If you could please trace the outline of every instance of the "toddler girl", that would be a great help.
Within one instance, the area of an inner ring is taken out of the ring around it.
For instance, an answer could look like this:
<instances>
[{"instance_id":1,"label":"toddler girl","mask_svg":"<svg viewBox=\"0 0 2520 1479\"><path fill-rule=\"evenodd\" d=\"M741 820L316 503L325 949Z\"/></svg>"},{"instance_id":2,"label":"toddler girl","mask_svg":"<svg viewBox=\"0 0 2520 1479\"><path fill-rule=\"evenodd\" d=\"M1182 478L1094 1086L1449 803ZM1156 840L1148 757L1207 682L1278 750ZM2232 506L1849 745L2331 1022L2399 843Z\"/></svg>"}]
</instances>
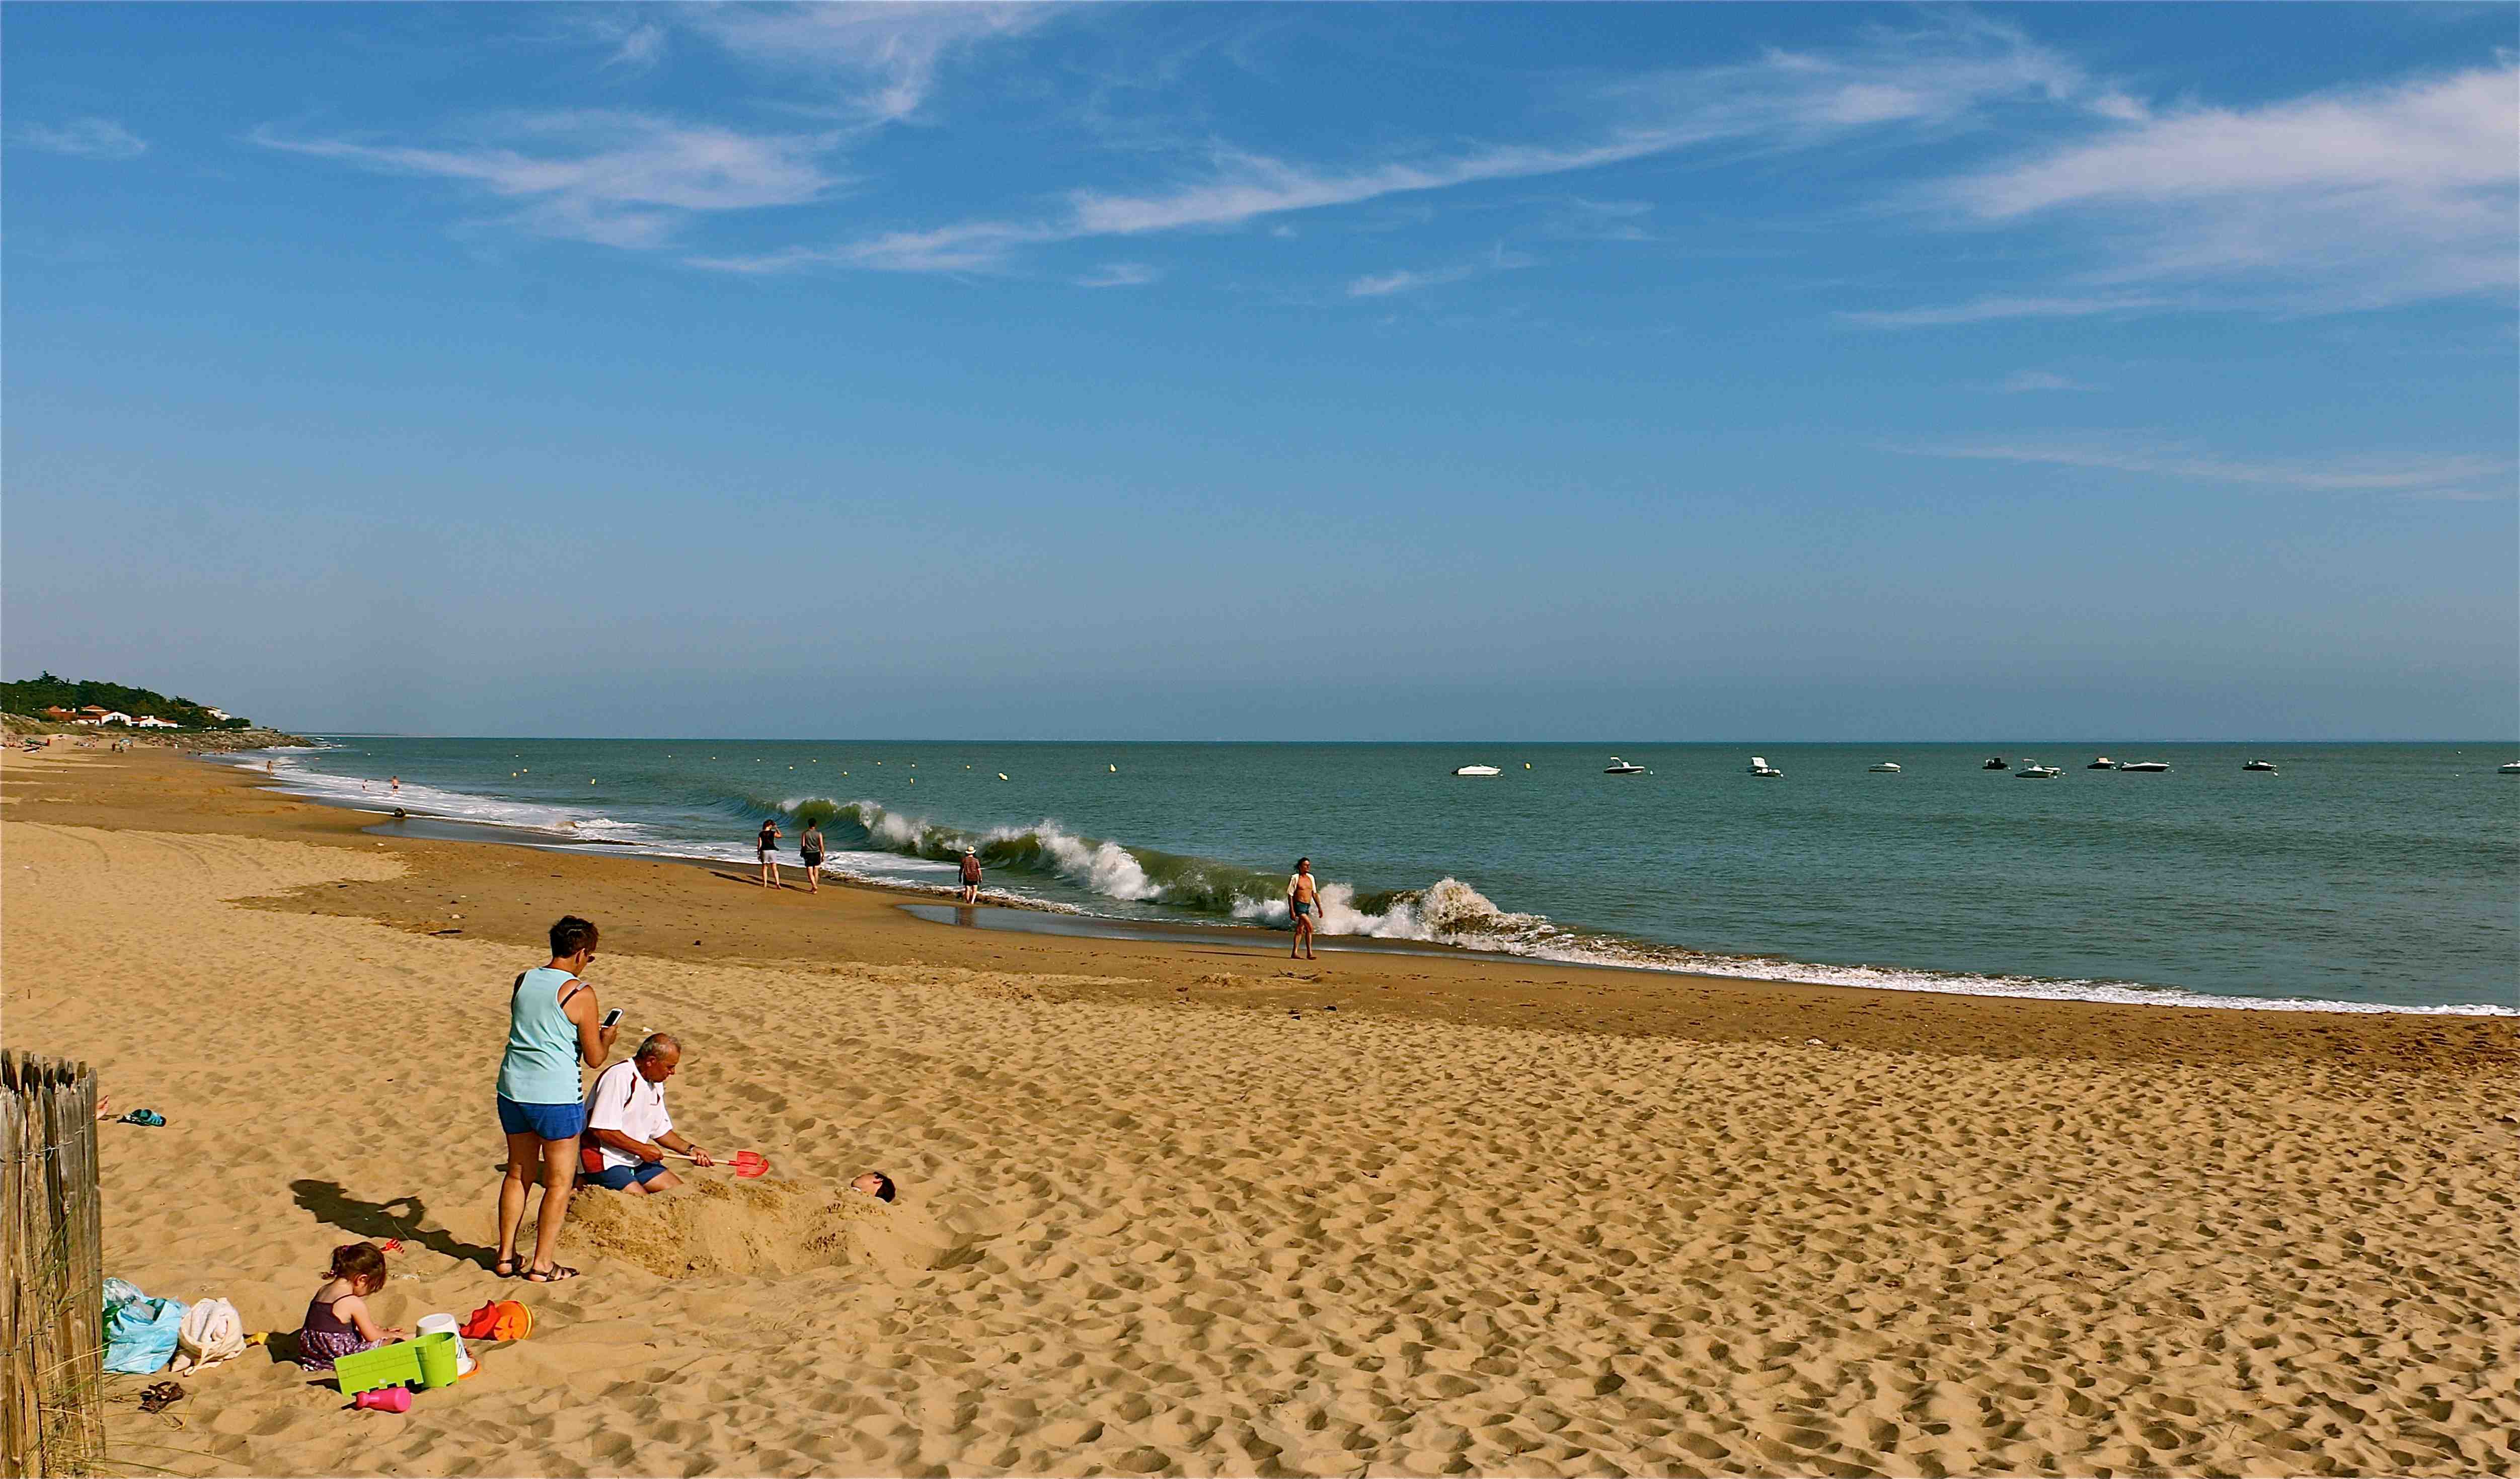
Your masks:
<instances>
[{"instance_id":1,"label":"toddler girl","mask_svg":"<svg viewBox=\"0 0 2520 1479\"><path fill-rule=\"evenodd\" d=\"M406 1330L379 1328L364 1301L383 1288L388 1277L384 1256L375 1244L365 1241L336 1247L327 1280L310 1301L298 1337L300 1365L309 1370L330 1371L338 1357L360 1353L408 1336Z\"/></svg>"}]
</instances>

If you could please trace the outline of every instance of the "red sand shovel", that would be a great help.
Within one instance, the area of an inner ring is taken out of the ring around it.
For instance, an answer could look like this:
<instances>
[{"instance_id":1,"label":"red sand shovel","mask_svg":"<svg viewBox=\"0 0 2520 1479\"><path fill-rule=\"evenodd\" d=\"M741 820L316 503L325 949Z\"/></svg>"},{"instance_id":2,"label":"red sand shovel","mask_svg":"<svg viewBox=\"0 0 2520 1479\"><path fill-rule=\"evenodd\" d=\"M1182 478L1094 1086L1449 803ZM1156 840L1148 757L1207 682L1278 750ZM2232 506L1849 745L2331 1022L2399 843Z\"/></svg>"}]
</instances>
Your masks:
<instances>
[{"instance_id":1,"label":"red sand shovel","mask_svg":"<svg viewBox=\"0 0 2520 1479\"><path fill-rule=\"evenodd\" d=\"M727 1157L714 1157L714 1165L730 1167L740 1179L756 1179L765 1175L770 1168L767 1160L759 1151L743 1150ZM681 1152L667 1150L667 1154L690 1161L695 1158Z\"/></svg>"}]
</instances>

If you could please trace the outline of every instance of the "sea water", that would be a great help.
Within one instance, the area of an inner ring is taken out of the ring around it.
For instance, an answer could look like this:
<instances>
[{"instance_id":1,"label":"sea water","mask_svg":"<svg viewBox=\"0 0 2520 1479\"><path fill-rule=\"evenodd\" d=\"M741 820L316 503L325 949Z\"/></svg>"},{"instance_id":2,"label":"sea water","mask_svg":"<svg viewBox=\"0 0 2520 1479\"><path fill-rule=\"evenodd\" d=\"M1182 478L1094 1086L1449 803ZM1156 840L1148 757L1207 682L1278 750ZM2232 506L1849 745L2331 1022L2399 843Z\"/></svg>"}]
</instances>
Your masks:
<instances>
[{"instance_id":1,"label":"sea water","mask_svg":"<svg viewBox=\"0 0 2520 1479\"><path fill-rule=\"evenodd\" d=\"M2050 781L1982 768L1991 753L2021 763L2019 745L1772 745L1759 750L1784 778L1756 779L1741 745L1629 744L1616 752L1647 774L1607 776L1607 745L1320 744L335 739L326 748L263 753L292 787L324 798L503 829L519 840L750 864L759 824L777 821L789 865L804 823L822 820L833 871L869 880L947 889L963 845L978 848L992 892L1083 916L1283 928L1285 875L1307 854L1324 882L1326 931L1585 963L1889 988L2231 1006L2315 1005L2342 1009L2520 1011L2520 777L2496 773L2520 744L2039 744L2030 751L2064 772ZM2173 766L2153 775L2085 769L2095 753ZM1499 765L1499 778L1456 778L1454 768Z\"/></svg>"}]
</instances>

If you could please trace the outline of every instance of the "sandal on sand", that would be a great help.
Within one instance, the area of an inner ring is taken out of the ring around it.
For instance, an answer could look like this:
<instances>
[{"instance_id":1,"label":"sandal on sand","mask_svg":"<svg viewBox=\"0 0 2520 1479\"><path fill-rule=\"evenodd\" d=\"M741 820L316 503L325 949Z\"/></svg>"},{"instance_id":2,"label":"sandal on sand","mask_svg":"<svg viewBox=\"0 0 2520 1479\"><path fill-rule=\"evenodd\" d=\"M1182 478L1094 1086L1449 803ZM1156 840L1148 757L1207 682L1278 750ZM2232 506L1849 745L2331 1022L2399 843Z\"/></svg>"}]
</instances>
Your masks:
<instances>
[{"instance_id":1,"label":"sandal on sand","mask_svg":"<svg viewBox=\"0 0 2520 1479\"><path fill-rule=\"evenodd\" d=\"M580 1277L580 1271L564 1266L556 1266L550 1269L527 1268L521 1276L527 1282L542 1283L553 1283Z\"/></svg>"},{"instance_id":2,"label":"sandal on sand","mask_svg":"<svg viewBox=\"0 0 2520 1479\"><path fill-rule=\"evenodd\" d=\"M512 1255L497 1259L494 1264L494 1276L504 1279L517 1277L519 1272L518 1265L520 1261L518 1257Z\"/></svg>"}]
</instances>

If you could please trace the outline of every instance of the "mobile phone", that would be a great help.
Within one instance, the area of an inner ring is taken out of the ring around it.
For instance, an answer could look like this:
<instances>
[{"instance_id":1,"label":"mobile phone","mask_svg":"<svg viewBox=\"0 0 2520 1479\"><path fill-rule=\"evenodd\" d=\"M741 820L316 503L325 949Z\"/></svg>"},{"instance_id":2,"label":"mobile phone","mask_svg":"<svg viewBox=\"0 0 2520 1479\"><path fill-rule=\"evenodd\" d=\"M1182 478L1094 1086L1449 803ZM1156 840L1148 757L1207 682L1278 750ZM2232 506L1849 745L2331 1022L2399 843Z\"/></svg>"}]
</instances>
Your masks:
<instances>
[{"instance_id":1,"label":"mobile phone","mask_svg":"<svg viewBox=\"0 0 2520 1479\"><path fill-rule=\"evenodd\" d=\"M608 1011L602 1019L601 1026L605 1028L611 1028L616 1027L625 1013L625 1008L616 1008Z\"/></svg>"}]
</instances>

